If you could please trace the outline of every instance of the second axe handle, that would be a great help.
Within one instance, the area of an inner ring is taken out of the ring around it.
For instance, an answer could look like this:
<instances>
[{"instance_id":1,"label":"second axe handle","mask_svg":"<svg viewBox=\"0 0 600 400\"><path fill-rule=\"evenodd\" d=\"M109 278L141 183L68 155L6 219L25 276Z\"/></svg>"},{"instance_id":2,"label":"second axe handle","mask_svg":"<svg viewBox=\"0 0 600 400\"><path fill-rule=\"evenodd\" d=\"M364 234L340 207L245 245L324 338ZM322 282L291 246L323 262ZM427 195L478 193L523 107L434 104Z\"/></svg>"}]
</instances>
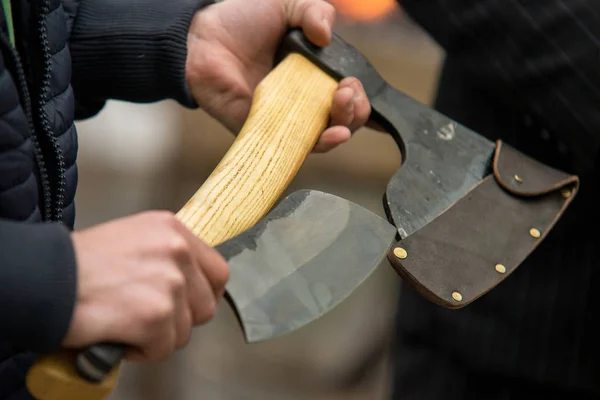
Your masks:
<instances>
[{"instance_id":1,"label":"second axe handle","mask_svg":"<svg viewBox=\"0 0 600 400\"><path fill-rule=\"evenodd\" d=\"M210 245L215 246L250 228L268 213L296 175L327 125L334 93L338 85L337 81L303 56L292 52L284 58L259 85L255 92L250 113L241 131L230 148L205 182L177 214L181 222L196 235ZM116 344L99 344L79 353L67 350L41 356L27 374L27 386L32 395L39 400L104 400L114 389L125 346ZM96 377L97 383L84 378L80 373L85 371Z\"/></svg>"}]
</instances>

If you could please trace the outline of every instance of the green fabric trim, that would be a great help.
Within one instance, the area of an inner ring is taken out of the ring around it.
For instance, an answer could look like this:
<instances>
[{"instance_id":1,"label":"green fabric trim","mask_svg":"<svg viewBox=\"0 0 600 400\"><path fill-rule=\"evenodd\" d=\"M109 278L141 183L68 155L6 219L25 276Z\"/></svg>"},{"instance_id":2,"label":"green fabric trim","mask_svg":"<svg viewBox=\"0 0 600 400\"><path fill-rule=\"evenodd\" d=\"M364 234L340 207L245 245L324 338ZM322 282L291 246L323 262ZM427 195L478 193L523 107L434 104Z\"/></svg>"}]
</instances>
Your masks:
<instances>
[{"instance_id":1,"label":"green fabric trim","mask_svg":"<svg viewBox=\"0 0 600 400\"><path fill-rule=\"evenodd\" d=\"M14 30L12 17L11 0L2 0L2 4L5 16L7 21L9 37L10 41L14 48L15 44Z\"/></svg>"}]
</instances>

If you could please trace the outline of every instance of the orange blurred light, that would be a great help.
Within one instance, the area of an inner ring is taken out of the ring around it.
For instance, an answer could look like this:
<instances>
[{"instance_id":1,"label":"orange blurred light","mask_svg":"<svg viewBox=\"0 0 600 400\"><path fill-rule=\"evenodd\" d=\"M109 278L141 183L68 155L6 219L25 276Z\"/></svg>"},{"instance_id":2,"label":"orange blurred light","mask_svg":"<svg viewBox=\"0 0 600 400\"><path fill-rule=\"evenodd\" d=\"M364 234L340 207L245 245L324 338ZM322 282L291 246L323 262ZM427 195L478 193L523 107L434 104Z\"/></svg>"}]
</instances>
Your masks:
<instances>
[{"instance_id":1,"label":"orange blurred light","mask_svg":"<svg viewBox=\"0 0 600 400\"><path fill-rule=\"evenodd\" d=\"M329 0L330 3L335 6L337 10L341 15L363 22L368 22L382 19L395 10L398 6L396 0Z\"/></svg>"}]
</instances>

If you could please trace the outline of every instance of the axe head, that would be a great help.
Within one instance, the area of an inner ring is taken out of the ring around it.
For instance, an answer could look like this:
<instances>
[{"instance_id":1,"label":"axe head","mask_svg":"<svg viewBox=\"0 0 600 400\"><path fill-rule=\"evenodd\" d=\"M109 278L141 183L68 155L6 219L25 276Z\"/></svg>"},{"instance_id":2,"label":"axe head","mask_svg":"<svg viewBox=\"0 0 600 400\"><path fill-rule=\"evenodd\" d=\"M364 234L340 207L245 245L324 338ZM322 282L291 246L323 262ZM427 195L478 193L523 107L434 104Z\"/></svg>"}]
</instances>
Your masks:
<instances>
[{"instance_id":1,"label":"axe head","mask_svg":"<svg viewBox=\"0 0 600 400\"><path fill-rule=\"evenodd\" d=\"M217 250L227 259L230 266L230 279L226 288L226 294L238 316L247 342L256 342L282 335L298 328L316 319L336 306L354 291L375 269L385 258L387 252L394 240L396 228L384 219L364 208L340 197L313 190L302 190L293 193L287 197L256 225L232 239L217 246Z\"/></svg>"},{"instance_id":2,"label":"axe head","mask_svg":"<svg viewBox=\"0 0 600 400\"><path fill-rule=\"evenodd\" d=\"M335 33L329 46L321 48L310 43L299 29L289 31L282 44L279 58L290 52L300 53L335 78L356 77L362 82L372 107L371 119L386 130L398 144L402 157L401 167L391 179L382 200L389 221L396 226L397 240L393 249L388 252L388 258L401 277L429 300L449 308L460 308L475 300L499 284L517 268L548 234L575 196L579 185L579 178L544 164L500 141L492 141L431 108L409 97L388 84L361 53Z\"/></svg>"}]
</instances>

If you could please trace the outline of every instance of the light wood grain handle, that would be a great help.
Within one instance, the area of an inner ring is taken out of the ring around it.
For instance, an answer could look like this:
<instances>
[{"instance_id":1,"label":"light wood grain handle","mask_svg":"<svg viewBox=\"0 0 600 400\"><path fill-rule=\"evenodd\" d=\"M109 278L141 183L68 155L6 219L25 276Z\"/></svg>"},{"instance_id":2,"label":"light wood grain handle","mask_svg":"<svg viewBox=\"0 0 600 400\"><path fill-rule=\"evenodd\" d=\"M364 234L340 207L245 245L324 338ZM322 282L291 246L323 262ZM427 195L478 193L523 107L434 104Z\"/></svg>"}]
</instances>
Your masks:
<instances>
[{"instance_id":1,"label":"light wood grain handle","mask_svg":"<svg viewBox=\"0 0 600 400\"><path fill-rule=\"evenodd\" d=\"M214 247L251 227L267 214L294 178L328 123L333 96L338 85L336 81L301 55L292 53L276 66L256 89L250 113L245 124L231 147L206 181L177 214L178 218L197 236ZM66 351L42 356L29 371L26 384L33 396L39 400L104 400L115 387L119 366L115 367L106 379L95 384L80 377L75 368L75 353Z\"/></svg>"},{"instance_id":2,"label":"light wood grain handle","mask_svg":"<svg viewBox=\"0 0 600 400\"><path fill-rule=\"evenodd\" d=\"M337 88L337 82L301 55L291 53L263 80L256 90L254 100L247 121L233 144L203 185L177 214L181 221L194 233L212 245L217 245L253 226L269 211L295 176L327 125L334 92Z\"/></svg>"}]
</instances>

